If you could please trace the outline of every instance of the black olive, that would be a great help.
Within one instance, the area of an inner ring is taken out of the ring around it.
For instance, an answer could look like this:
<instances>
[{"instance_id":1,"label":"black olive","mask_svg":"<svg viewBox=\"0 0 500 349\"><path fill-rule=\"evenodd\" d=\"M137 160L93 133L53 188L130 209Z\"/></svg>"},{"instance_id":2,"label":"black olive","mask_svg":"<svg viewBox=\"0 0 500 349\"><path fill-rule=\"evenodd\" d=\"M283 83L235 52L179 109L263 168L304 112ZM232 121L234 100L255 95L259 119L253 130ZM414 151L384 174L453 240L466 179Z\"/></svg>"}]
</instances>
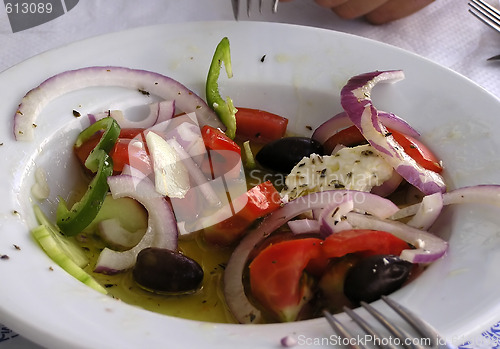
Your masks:
<instances>
[{"instance_id":1,"label":"black olive","mask_svg":"<svg viewBox=\"0 0 500 349\"><path fill-rule=\"evenodd\" d=\"M412 269L412 263L401 259L399 257L390 255L375 255L363 259L357 263L347 272L344 284L344 293L352 302L357 303L361 301L372 302L378 299L383 295L388 295L401 287L408 278Z\"/></svg>"},{"instance_id":2,"label":"black olive","mask_svg":"<svg viewBox=\"0 0 500 349\"><path fill-rule=\"evenodd\" d=\"M136 263L133 269L133 277L136 283L147 290L159 293L176 294L191 293L196 291L200 286L204 275L203 270L197 262L190 258L178 252L160 248L151 248L142 249L137 257Z\"/></svg>"},{"instance_id":3,"label":"black olive","mask_svg":"<svg viewBox=\"0 0 500 349\"><path fill-rule=\"evenodd\" d=\"M274 171L284 173L289 173L298 162L305 156L309 156L314 153L322 155L323 151L322 145L318 142L310 138L304 137L286 137L270 142L263 146L256 156L256 160L261 166Z\"/></svg>"}]
</instances>

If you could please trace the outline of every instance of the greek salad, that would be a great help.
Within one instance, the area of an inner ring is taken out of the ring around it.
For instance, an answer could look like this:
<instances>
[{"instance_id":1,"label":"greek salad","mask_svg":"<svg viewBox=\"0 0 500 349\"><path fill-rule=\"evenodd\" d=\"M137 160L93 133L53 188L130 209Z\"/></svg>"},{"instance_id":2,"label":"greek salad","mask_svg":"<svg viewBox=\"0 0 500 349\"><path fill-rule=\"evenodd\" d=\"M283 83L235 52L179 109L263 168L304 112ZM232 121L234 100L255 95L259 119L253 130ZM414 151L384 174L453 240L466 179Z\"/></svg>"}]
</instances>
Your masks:
<instances>
[{"instance_id":1,"label":"greek salad","mask_svg":"<svg viewBox=\"0 0 500 349\"><path fill-rule=\"evenodd\" d=\"M405 78L402 70L368 72L353 77L344 85L340 96L342 111L317 127L310 137L288 133L288 118L267 111L238 106L228 97L223 99L219 90L219 75L224 65L228 78L232 76L229 41L224 37L215 50L206 81L206 101L179 82L155 72L112 66L97 66L62 72L48 79L25 95L14 117L14 133L17 141L30 141L36 131L37 115L50 101L67 92L93 86L120 86L135 89L140 93L159 97L141 121L131 121L122 110L105 110L100 113L74 116L88 119L89 126L78 135L72 149L89 181L71 200L59 199L55 221L50 220L38 204L33 207L39 224L31 233L49 257L74 277L98 291L132 304L169 315L214 322L261 323L296 321L322 316L324 308L336 314L346 307L356 308L361 301L370 302L397 290L413 280L431 263L446 256L448 242L428 231L446 205L473 202L497 204L500 187L493 185L476 186L449 190L442 176L444 165L428 146L419 139L420 133L398 115L376 109L371 99L371 90L377 83L394 82ZM39 203L46 199L50 189L32 191Z\"/></svg>"}]
</instances>

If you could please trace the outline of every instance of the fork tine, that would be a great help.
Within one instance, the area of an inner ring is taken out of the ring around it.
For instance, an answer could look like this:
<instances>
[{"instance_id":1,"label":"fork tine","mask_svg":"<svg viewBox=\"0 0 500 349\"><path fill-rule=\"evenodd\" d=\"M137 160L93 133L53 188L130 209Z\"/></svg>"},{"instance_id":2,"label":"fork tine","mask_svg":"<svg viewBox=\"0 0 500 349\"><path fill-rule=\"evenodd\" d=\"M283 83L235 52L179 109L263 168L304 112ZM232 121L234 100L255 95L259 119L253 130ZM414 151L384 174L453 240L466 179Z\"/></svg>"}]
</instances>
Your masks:
<instances>
[{"instance_id":1,"label":"fork tine","mask_svg":"<svg viewBox=\"0 0 500 349\"><path fill-rule=\"evenodd\" d=\"M272 12L275 13L277 13L279 0L273 0L272 8ZM250 15L252 4L252 0L247 0L247 6L246 10L247 12L247 16L250 17ZM259 13L262 13L263 1L265 0L259 0Z\"/></svg>"},{"instance_id":2,"label":"fork tine","mask_svg":"<svg viewBox=\"0 0 500 349\"><path fill-rule=\"evenodd\" d=\"M471 4L475 5L476 8L481 8L484 12L490 14L491 18L497 21L500 20L500 10L499 10L490 4L482 0L471 0Z\"/></svg>"},{"instance_id":3,"label":"fork tine","mask_svg":"<svg viewBox=\"0 0 500 349\"><path fill-rule=\"evenodd\" d=\"M386 296L382 296L382 300L387 304L397 313L409 323L422 337L427 338L431 341L431 345L437 345L438 339L440 338L438 332L427 323L420 319L413 313L408 309Z\"/></svg>"},{"instance_id":4,"label":"fork tine","mask_svg":"<svg viewBox=\"0 0 500 349\"><path fill-rule=\"evenodd\" d=\"M471 8L469 12L484 23L496 30L500 32L500 11L491 5L481 0L473 0L468 3Z\"/></svg>"},{"instance_id":5,"label":"fork tine","mask_svg":"<svg viewBox=\"0 0 500 349\"><path fill-rule=\"evenodd\" d=\"M238 21L239 14L239 10L240 0L231 0L232 4L233 13L234 17L235 20Z\"/></svg>"},{"instance_id":6,"label":"fork tine","mask_svg":"<svg viewBox=\"0 0 500 349\"><path fill-rule=\"evenodd\" d=\"M351 309L345 306L344 306L343 310L350 318L368 334L373 338L375 343L381 343L377 346L381 349L398 349L392 345L382 345L383 341L381 339L381 335L360 316L355 312Z\"/></svg>"},{"instance_id":7,"label":"fork tine","mask_svg":"<svg viewBox=\"0 0 500 349\"><path fill-rule=\"evenodd\" d=\"M334 330L337 333L344 338L348 339L351 348L354 349L369 349L360 343L356 344L357 342L354 338L352 334L345 328L343 324L339 321L331 314L327 311L326 310L322 312L330 325Z\"/></svg>"},{"instance_id":8,"label":"fork tine","mask_svg":"<svg viewBox=\"0 0 500 349\"><path fill-rule=\"evenodd\" d=\"M361 306L365 309L381 324L391 333L395 336L400 339L402 344L405 348L412 349L425 348L420 346L411 345L406 343L406 339L412 337L408 333L395 324L391 322L383 315L377 310L366 302L360 302Z\"/></svg>"},{"instance_id":9,"label":"fork tine","mask_svg":"<svg viewBox=\"0 0 500 349\"><path fill-rule=\"evenodd\" d=\"M272 12L275 13L277 13L277 11L279 0L273 0ZM259 0L259 12L262 13L262 10L263 0Z\"/></svg>"},{"instance_id":10,"label":"fork tine","mask_svg":"<svg viewBox=\"0 0 500 349\"><path fill-rule=\"evenodd\" d=\"M451 345L439 336L438 332L423 320L419 319L416 315L406 308L395 301L386 296L382 296L382 300L400 317L399 321L394 321L382 314L381 312L365 302L360 302L360 305L381 325L387 329L391 335L400 341L389 340L393 337L382 337L374 328L371 324L354 311L344 306L345 313L368 335L372 343L382 349L395 349L400 345L406 348L421 349L431 348L438 349L454 349L455 347ZM365 348L362 344L356 341L356 339L342 323L327 311L323 311L327 320L335 332L343 338L347 339L352 349ZM414 333L418 333L419 337L412 336L400 326L402 320L406 321Z\"/></svg>"}]
</instances>

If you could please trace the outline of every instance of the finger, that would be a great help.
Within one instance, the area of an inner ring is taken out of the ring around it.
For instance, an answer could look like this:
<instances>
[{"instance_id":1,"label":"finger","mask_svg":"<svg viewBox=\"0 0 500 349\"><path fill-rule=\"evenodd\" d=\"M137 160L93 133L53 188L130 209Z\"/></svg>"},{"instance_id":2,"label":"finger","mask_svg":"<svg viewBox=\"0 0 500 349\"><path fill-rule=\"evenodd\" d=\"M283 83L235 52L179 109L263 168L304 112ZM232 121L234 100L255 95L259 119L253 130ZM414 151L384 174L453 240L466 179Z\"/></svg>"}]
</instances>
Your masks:
<instances>
[{"instance_id":1,"label":"finger","mask_svg":"<svg viewBox=\"0 0 500 349\"><path fill-rule=\"evenodd\" d=\"M352 19L360 17L367 14L371 12L389 0L350 0L333 8L333 11L340 17L346 19ZM396 0L400 2L404 2L408 0L401 1L400 0Z\"/></svg>"},{"instance_id":2,"label":"finger","mask_svg":"<svg viewBox=\"0 0 500 349\"><path fill-rule=\"evenodd\" d=\"M386 2L386 3L367 14L365 17L367 21L373 24L382 24L390 22L410 15L420 10L428 5L435 0L407 0L403 1L399 0L390 0Z\"/></svg>"},{"instance_id":3,"label":"finger","mask_svg":"<svg viewBox=\"0 0 500 349\"><path fill-rule=\"evenodd\" d=\"M349 0L315 0L315 1L319 6L327 8L333 8L338 6L348 1Z\"/></svg>"}]
</instances>

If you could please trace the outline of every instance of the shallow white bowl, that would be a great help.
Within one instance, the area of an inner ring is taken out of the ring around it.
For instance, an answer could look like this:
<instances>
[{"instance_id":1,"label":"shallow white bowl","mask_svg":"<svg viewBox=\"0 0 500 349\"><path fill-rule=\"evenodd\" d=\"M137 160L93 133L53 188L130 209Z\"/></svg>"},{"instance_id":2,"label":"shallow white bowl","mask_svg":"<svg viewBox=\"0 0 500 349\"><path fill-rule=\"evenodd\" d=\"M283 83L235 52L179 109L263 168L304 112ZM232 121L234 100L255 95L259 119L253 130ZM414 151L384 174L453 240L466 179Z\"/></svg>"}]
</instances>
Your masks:
<instances>
[{"instance_id":1,"label":"shallow white bowl","mask_svg":"<svg viewBox=\"0 0 500 349\"><path fill-rule=\"evenodd\" d=\"M451 188L484 183L500 183L500 161L495 161L500 139L496 134L499 127L500 104L498 100L462 76L410 53L370 40L330 31L282 24L261 23L205 22L147 27L90 39L39 55L0 74L1 118L0 145L0 253L10 258L0 261L0 321L32 341L51 348L132 348L143 347L266 348L277 347L282 336L293 335L304 344L332 345L330 328L323 319L287 324L263 325L223 325L184 320L149 312L99 294L71 277L53 263L30 237L29 229L35 225L30 192L35 167L42 166L47 170L54 197L70 189L73 183L70 147L81 125L70 113L75 108L83 114L123 106L122 99L132 97L132 92L121 89L91 89L68 94L50 104L39 118L34 142L15 142L12 132L13 115L22 96L49 76L66 70L95 65L115 65L151 70L173 77L203 96L205 78L214 49L222 37L228 36L231 43L234 78L221 83L222 92L230 95L237 105L261 108L290 118L291 130L310 135L307 126L315 127L339 111L339 91L349 77L372 70L403 69L407 79L394 85L377 86L372 96L377 107L400 115L422 132L422 137L444 161L446 178ZM468 206L447 208L434 231L450 240L450 250L445 258L435 263L414 282L394 294L394 298L420 314L455 344L480 337L480 333L498 323L500 310L500 228L499 208Z\"/></svg>"}]
</instances>

